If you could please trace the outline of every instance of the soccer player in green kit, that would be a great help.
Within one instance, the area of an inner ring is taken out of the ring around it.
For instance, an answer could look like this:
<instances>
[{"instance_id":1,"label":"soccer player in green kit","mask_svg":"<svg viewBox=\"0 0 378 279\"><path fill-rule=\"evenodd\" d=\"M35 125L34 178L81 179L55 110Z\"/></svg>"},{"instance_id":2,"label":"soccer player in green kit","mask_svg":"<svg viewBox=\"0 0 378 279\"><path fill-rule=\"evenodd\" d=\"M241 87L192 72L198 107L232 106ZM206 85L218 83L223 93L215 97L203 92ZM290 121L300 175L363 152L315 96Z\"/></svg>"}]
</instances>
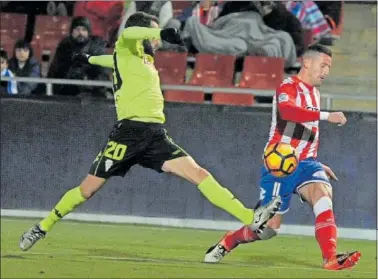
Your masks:
<instances>
[{"instance_id":1,"label":"soccer player in green kit","mask_svg":"<svg viewBox=\"0 0 378 279\"><path fill-rule=\"evenodd\" d=\"M154 50L161 40L174 44L182 44L181 37L176 29L159 29L156 17L144 13L138 12L130 16L123 32L116 42L115 50L113 55L89 56L81 53L74 56L75 60L114 69L113 76L113 88L117 117L117 121L112 130L104 147L99 153L93 163L87 176L80 185L66 192L48 216L35 225L21 236L19 245L22 250L28 250L51 230L55 223L93 196L105 183L111 176L124 176L132 166L136 164L162 172L171 173L181 177L196 185L201 192L210 202L226 211L256 231L262 229L270 218L276 213L281 203L280 197L263 207L259 207L255 210L249 209L236 199L230 191L220 185L209 172L201 167L182 149L172 141L164 127L165 117L163 111L164 101L160 86L158 73L153 64Z\"/></svg>"}]
</instances>

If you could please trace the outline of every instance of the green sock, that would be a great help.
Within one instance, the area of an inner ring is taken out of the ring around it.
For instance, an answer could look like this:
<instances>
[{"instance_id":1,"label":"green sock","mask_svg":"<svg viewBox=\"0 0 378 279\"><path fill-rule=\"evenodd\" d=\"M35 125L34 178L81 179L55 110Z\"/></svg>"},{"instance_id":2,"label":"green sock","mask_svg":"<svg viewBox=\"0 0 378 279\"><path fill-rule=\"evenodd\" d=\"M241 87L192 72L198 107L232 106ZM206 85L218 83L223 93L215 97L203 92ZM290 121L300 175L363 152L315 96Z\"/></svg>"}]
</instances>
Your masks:
<instances>
[{"instance_id":1,"label":"green sock","mask_svg":"<svg viewBox=\"0 0 378 279\"><path fill-rule=\"evenodd\" d=\"M246 225L248 225L252 223L254 216L254 212L252 209L248 209L237 199L234 196L229 190L223 187L210 175L198 185L198 188L202 193L210 202L226 211L232 215L237 218Z\"/></svg>"},{"instance_id":2,"label":"green sock","mask_svg":"<svg viewBox=\"0 0 378 279\"><path fill-rule=\"evenodd\" d=\"M77 206L87 200L81 195L80 186L77 187L72 189L65 193L65 194L58 203L55 207L46 218L45 218L39 223L42 230L46 231L46 232L50 231L54 224L62 218L69 213Z\"/></svg>"}]
</instances>

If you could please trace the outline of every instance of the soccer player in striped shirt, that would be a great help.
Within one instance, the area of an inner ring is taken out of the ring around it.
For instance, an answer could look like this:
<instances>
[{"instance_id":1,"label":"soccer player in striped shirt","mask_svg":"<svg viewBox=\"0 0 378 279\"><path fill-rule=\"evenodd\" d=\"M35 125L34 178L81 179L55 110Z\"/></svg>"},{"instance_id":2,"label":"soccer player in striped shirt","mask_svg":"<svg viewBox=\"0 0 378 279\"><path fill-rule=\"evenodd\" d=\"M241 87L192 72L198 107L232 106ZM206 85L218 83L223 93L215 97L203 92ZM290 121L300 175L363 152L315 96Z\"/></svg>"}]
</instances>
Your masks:
<instances>
[{"instance_id":1,"label":"soccer player in striped shirt","mask_svg":"<svg viewBox=\"0 0 378 279\"><path fill-rule=\"evenodd\" d=\"M1 51L0 49L0 57L1 73L1 77L8 77L13 78L14 76L14 74L8 68L8 56L6 51L2 49ZM6 82L4 82L4 87L2 82L1 86L5 88L4 89L5 93L7 93L11 95L16 94L18 93L17 89L17 85L16 81L13 80Z\"/></svg>"},{"instance_id":2,"label":"soccer player in striped shirt","mask_svg":"<svg viewBox=\"0 0 378 279\"><path fill-rule=\"evenodd\" d=\"M329 178L337 180L337 178L330 168L317 161L317 152L319 141L319 121L323 120L334 124L343 125L348 121L342 112L332 112L320 111L320 95L316 86L321 85L329 73L332 62L332 52L326 47L319 45L313 45L304 54L301 70L298 75L285 79L277 90L273 99L272 122L267 146L276 143L284 143L291 144L295 149L300 162L294 173L286 177L279 178L272 175L263 167L260 183L260 205L265 204L278 195L282 197L282 204L278 214L268 221L267 225L262 232L254 232L245 226L234 232L228 232L220 242L209 248L205 256L205 262L212 263L219 262L223 257L240 244L269 239L276 236L281 225L282 215L289 210L289 204L293 193L298 194L302 201L306 201L313 210L315 217L315 236L321 250L323 259L323 268L331 270L340 270L352 267L357 263L362 253L358 251L337 254L336 250L337 240L337 230L334 217L332 202L332 189Z\"/></svg>"}]
</instances>

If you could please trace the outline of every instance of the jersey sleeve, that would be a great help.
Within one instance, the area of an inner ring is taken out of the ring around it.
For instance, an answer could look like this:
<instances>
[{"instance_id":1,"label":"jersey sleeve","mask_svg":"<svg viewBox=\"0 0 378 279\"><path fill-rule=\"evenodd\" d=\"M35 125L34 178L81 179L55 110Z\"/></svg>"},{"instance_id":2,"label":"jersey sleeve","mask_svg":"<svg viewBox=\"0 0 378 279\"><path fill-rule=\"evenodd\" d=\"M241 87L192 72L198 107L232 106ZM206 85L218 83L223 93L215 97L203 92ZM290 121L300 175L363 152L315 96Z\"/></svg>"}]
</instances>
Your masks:
<instances>
[{"instance_id":1,"label":"jersey sleeve","mask_svg":"<svg viewBox=\"0 0 378 279\"><path fill-rule=\"evenodd\" d=\"M108 68L114 68L113 61L113 56L111 55L102 55L98 56L91 56L88 61L89 61L90 64Z\"/></svg>"},{"instance_id":2,"label":"jersey sleeve","mask_svg":"<svg viewBox=\"0 0 378 279\"><path fill-rule=\"evenodd\" d=\"M134 40L153 39L160 39L160 35L161 29L157 28L137 27L127 27L122 33L122 35L123 39L128 40Z\"/></svg>"},{"instance_id":3,"label":"jersey sleeve","mask_svg":"<svg viewBox=\"0 0 378 279\"><path fill-rule=\"evenodd\" d=\"M296 105L296 100L298 93L294 84L288 83L289 84L284 84L279 87L276 93L277 103L278 108L280 115L283 120L298 123L302 123L316 121L320 120L320 111L314 111L303 108Z\"/></svg>"},{"instance_id":4,"label":"jersey sleeve","mask_svg":"<svg viewBox=\"0 0 378 279\"><path fill-rule=\"evenodd\" d=\"M142 42L145 39L160 39L160 33L161 29L157 28L137 27L129 27L124 29L121 35L118 39L116 43L116 51L124 52L120 55L124 56L128 52L133 55L140 57L144 56L144 48Z\"/></svg>"}]
</instances>

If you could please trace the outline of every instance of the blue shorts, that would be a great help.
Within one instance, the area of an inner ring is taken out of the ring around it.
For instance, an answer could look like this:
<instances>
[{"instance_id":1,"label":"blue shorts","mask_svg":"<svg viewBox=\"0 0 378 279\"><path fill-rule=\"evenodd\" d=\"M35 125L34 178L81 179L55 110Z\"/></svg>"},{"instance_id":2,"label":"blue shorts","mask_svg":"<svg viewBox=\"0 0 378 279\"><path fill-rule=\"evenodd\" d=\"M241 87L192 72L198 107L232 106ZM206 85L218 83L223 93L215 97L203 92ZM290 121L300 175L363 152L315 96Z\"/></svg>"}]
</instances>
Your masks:
<instances>
[{"instance_id":1,"label":"blue shorts","mask_svg":"<svg viewBox=\"0 0 378 279\"><path fill-rule=\"evenodd\" d=\"M321 182L331 187L329 180L320 163L315 158L308 158L300 162L297 168L291 175L281 178L273 176L267 171L265 167L262 167L262 173L260 183L260 204L263 205L269 202L276 196L281 196L282 204L278 213L283 214L288 211L292 194L294 193L298 194L299 189L307 184L314 182Z\"/></svg>"}]
</instances>

